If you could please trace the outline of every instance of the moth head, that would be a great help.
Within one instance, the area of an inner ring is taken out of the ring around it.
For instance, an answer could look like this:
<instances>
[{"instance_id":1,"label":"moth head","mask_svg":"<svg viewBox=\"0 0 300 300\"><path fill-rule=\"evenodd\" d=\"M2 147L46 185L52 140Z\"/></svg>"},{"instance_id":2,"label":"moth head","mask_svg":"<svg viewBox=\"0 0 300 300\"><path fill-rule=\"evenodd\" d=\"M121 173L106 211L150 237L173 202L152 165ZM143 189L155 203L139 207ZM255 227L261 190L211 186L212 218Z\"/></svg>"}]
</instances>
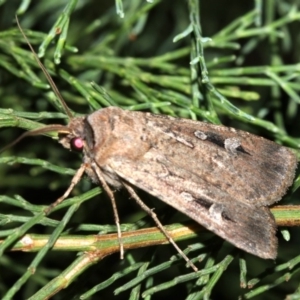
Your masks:
<instances>
[{"instance_id":1,"label":"moth head","mask_svg":"<svg viewBox=\"0 0 300 300\"><path fill-rule=\"evenodd\" d=\"M84 148L85 144L84 127L84 118L82 117L78 117L71 119L71 120L67 127L68 128L68 132L59 132L59 143L63 145L64 148L74 151L78 152L82 152Z\"/></svg>"}]
</instances>

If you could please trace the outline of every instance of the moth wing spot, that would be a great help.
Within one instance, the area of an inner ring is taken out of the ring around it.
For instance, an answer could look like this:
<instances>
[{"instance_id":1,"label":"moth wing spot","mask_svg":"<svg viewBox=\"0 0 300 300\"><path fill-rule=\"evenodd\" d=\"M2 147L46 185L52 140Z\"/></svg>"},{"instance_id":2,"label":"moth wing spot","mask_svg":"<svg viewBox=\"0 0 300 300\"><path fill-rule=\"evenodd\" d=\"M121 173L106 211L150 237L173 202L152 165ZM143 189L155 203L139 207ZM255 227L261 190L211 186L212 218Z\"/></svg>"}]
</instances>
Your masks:
<instances>
[{"instance_id":1,"label":"moth wing spot","mask_svg":"<svg viewBox=\"0 0 300 300\"><path fill-rule=\"evenodd\" d=\"M227 138L229 139L225 139L224 144L225 149L229 152L235 155L237 155L238 146L239 148L241 145L241 143L239 139L237 138Z\"/></svg>"},{"instance_id":2,"label":"moth wing spot","mask_svg":"<svg viewBox=\"0 0 300 300\"><path fill-rule=\"evenodd\" d=\"M190 148L194 148L194 144L189 141L186 140L186 139L179 136L176 136L176 140L184 145L188 146Z\"/></svg>"},{"instance_id":3,"label":"moth wing spot","mask_svg":"<svg viewBox=\"0 0 300 300\"><path fill-rule=\"evenodd\" d=\"M140 136L140 140L144 142L148 141L147 140L147 134L143 134Z\"/></svg>"},{"instance_id":4,"label":"moth wing spot","mask_svg":"<svg viewBox=\"0 0 300 300\"><path fill-rule=\"evenodd\" d=\"M222 216L223 210L224 210L222 205L214 203L215 204L212 204L208 211L210 216L218 223L222 223L223 222L223 218Z\"/></svg>"},{"instance_id":5,"label":"moth wing spot","mask_svg":"<svg viewBox=\"0 0 300 300\"><path fill-rule=\"evenodd\" d=\"M167 167L162 164L160 166L162 170L156 175L160 178L166 178L170 174L168 169L167 168Z\"/></svg>"},{"instance_id":6,"label":"moth wing spot","mask_svg":"<svg viewBox=\"0 0 300 300\"><path fill-rule=\"evenodd\" d=\"M184 201L188 202L196 200L194 198L190 193L186 192L181 192L180 195Z\"/></svg>"},{"instance_id":7,"label":"moth wing spot","mask_svg":"<svg viewBox=\"0 0 300 300\"><path fill-rule=\"evenodd\" d=\"M169 129L165 129L167 130L163 130L163 132L172 138L173 138L178 142L188 147L193 149L194 148L194 144L178 134L177 134Z\"/></svg>"},{"instance_id":8,"label":"moth wing spot","mask_svg":"<svg viewBox=\"0 0 300 300\"><path fill-rule=\"evenodd\" d=\"M198 130L194 132L195 137L199 138L201 140L206 140L207 139L207 135L203 132Z\"/></svg>"},{"instance_id":9,"label":"moth wing spot","mask_svg":"<svg viewBox=\"0 0 300 300\"><path fill-rule=\"evenodd\" d=\"M198 206L199 205L203 208L207 210L213 205L213 203L206 199L202 198L195 198L194 200L195 204L196 202Z\"/></svg>"}]
</instances>

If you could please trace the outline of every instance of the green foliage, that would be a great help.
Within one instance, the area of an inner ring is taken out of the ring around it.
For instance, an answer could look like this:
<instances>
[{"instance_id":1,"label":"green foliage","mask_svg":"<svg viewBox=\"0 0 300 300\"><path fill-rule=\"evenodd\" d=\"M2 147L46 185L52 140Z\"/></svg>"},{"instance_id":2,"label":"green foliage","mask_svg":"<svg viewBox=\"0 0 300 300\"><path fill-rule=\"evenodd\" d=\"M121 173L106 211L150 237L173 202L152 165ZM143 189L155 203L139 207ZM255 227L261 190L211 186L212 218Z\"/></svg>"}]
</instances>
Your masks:
<instances>
[{"instance_id":1,"label":"green foliage","mask_svg":"<svg viewBox=\"0 0 300 300\"><path fill-rule=\"evenodd\" d=\"M0 32L0 111L1 147L6 146L23 132L17 128L29 130L48 124L69 122L61 104L55 97L16 25L15 18L17 14L23 29L56 83L68 106L77 114L87 114L102 107L114 105L133 110L142 110L224 124L265 136L279 143L296 149L300 147L299 131L299 29L300 11L298 6L287 1L246 1L241 6L239 1L153 0L80 1L74 0L6 1L0 2L1 27ZM291 230L291 241L279 240L279 255L275 263L245 254L207 233L189 234L179 245L188 255L199 268L199 273L193 272L169 245L142 248L144 235L133 237L140 246L135 250L127 250L123 262L116 253L106 257L92 257L91 252L100 246L94 240L97 232L108 238L108 243L115 243L116 239L106 235L115 231L110 203L99 187L94 187L86 178L74 189L72 197L63 202L50 217L45 217L43 210L63 194L80 163L80 156L61 148L56 142L56 135L50 134L46 137L29 137L0 155L0 185L0 299L45 299L52 295L53 299L153 299L176 297L176 299L236 299L240 296L246 299L282 299L289 295L294 299L299 299L299 229ZM123 231L130 231L154 225L122 191L116 193ZM142 199L155 210L163 224L175 224L188 219L159 201L141 192ZM286 199L290 203L297 203L296 191L300 181L299 176ZM157 232L147 236L154 243L161 238ZM57 239L67 238L62 246L53 246ZM290 218L299 219L300 208Z\"/></svg>"}]
</instances>

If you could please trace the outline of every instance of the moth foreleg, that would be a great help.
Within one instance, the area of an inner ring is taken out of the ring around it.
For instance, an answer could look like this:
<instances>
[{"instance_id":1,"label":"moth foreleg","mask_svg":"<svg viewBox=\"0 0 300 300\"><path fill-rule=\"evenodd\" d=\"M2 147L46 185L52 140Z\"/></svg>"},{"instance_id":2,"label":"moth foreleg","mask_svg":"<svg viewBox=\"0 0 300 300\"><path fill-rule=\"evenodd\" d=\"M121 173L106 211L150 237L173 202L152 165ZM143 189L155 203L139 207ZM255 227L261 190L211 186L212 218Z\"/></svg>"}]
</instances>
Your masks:
<instances>
[{"instance_id":1,"label":"moth foreleg","mask_svg":"<svg viewBox=\"0 0 300 300\"><path fill-rule=\"evenodd\" d=\"M77 171L73 177L70 185L63 195L59 198L53 203L45 209L45 214L47 215L59 204L68 197L71 192L76 184L79 182L86 168L86 164L84 162Z\"/></svg>"}]
</instances>

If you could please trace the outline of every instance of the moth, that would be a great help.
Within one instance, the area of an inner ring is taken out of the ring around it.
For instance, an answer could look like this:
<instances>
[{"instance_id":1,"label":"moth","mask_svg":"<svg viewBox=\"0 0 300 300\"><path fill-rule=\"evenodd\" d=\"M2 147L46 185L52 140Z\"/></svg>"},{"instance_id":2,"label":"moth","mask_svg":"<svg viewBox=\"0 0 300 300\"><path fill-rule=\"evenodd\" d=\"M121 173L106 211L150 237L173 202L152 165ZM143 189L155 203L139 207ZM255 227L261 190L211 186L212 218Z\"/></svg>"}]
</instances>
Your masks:
<instances>
[{"instance_id":1,"label":"moth","mask_svg":"<svg viewBox=\"0 0 300 300\"><path fill-rule=\"evenodd\" d=\"M143 204L136 193L135 188L143 190L168 204L242 250L266 259L274 259L277 253L276 223L268 207L281 199L293 181L297 164L296 156L291 150L266 139L247 132L223 126L143 112L127 111L117 107L104 108L84 117L73 117L48 73L29 44L29 45L55 92L60 99L70 119L69 125L50 125L24 134L20 138L49 131L58 131L59 141L65 148L82 152L83 162L66 193L57 201L55 205L67 197L84 172L89 176L94 183L102 185L112 201L117 226L119 223L112 189L126 188L130 194L154 219L158 226L178 250L178 247L164 229L152 210ZM119 237L121 241L121 233L118 225Z\"/></svg>"},{"instance_id":2,"label":"moth","mask_svg":"<svg viewBox=\"0 0 300 300\"><path fill-rule=\"evenodd\" d=\"M116 107L109 107L97 111L87 116L72 119L65 129L66 133L60 134L60 143L67 149L81 150L83 154L83 161L86 166L85 171L95 184L102 184L98 172L107 184L118 189L124 186L137 187L160 199L236 246L248 252L263 258L275 258L277 250L276 227L274 218L267 206L279 201L293 181L297 162L296 156L288 149L268 140L243 131L223 126L219 126L191 120L140 112L126 111Z\"/></svg>"}]
</instances>

